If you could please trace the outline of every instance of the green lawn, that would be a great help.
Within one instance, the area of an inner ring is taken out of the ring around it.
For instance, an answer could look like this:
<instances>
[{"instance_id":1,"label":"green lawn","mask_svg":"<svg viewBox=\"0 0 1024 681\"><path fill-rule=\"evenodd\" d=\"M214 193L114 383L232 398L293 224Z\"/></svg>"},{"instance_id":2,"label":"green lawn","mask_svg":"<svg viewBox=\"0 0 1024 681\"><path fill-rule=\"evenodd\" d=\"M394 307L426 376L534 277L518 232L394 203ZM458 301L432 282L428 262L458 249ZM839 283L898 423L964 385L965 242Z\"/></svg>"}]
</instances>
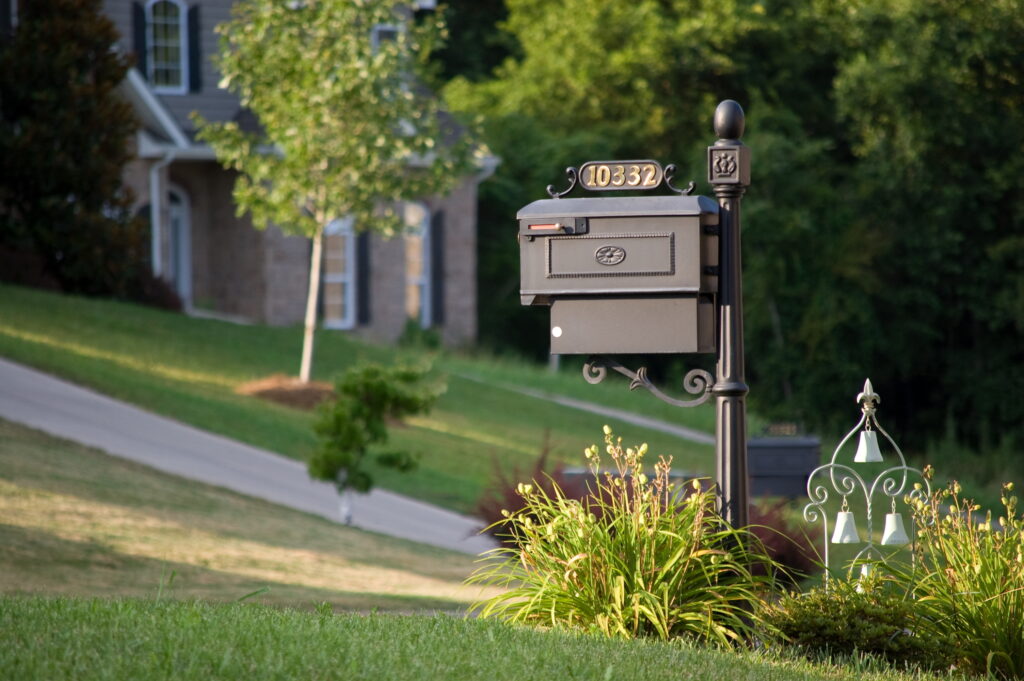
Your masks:
<instances>
[{"instance_id":1,"label":"green lawn","mask_svg":"<svg viewBox=\"0 0 1024 681\"><path fill-rule=\"evenodd\" d=\"M230 601L260 590L254 600L265 604L311 608L322 601L347 610L462 611L481 594L462 583L476 565L470 556L366 532L218 488L188 481L14 424L0 421L0 584L0 594L61 594L79 596L155 596Z\"/></svg>"},{"instance_id":2,"label":"green lawn","mask_svg":"<svg viewBox=\"0 0 1024 681\"><path fill-rule=\"evenodd\" d=\"M779 659L767 654L707 650L679 642L615 641L568 633L509 627L499 623L446 616L330 615L327 608L312 613L268 608L263 606L141 600L95 600L0 597L0 678L33 681L96 679L139 681L155 679L243 679L247 681L304 679L358 681L489 681L564 680L703 681L726 678L731 681L910 680L940 677L891 671L871 661L834 666Z\"/></svg>"},{"instance_id":3,"label":"green lawn","mask_svg":"<svg viewBox=\"0 0 1024 681\"><path fill-rule=\"evenodd\" d=\"M302 460L314 444L310 414L234 393L236 386L275 373L296 374L301 340L301 329L246 326L200 319L119 302L60 295L0 284L0 356L38 368L196 426ZM517 385L563 394L712 431L714 415L710 404L690 411L672 408L645 394L629 393L626 381L615 374L596 387L585 383L577 369L555 374L525 362L482 356L441 354L433 355L417 350L401 350L355 342L343 333L320 330L317 339L313 378L330 381L355 362L433 359L435 367L448 376L448 390L432 413L393 430L392 444L422 454L421 468L409 475L380 471L380 485L463 512L470 512L492 478L495 463L528 471L549 432L555 460L582 466L582 448L599 440L606 418L515 393L501 386ZM611 423L628 442L649 442L653 454L672 454L678 469L709 476L714 468L712 448L636 427Z\"/></svg>"}]
</instances>

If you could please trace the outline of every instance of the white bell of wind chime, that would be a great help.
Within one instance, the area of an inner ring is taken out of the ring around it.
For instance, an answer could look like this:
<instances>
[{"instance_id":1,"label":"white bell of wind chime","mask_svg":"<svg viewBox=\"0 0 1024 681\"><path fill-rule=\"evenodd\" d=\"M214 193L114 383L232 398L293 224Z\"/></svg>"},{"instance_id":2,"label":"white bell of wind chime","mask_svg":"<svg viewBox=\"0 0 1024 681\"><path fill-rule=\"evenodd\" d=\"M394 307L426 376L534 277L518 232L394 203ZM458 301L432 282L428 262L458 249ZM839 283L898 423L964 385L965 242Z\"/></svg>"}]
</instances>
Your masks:
<instances>
[{"instance_id":1,"label":"white bell of wind chime","mask_svg":"<svg viewBox=\"0 0 1024 681\"><path fill-rule=\"evenodd\" d=\"M906 532L901 514L895 511L896 502L894 497L892 504L892 511L886 515L884 528L881 545L894 546L909 544L910 540Z\"/></svg>"},{"instance_id":2,"label":"white bell of wind chime","mask_svg":"<svg viewBox=\"0 0 1024 681\"><path fill-rule=\"evenodd\" d=\"M849 511L846 497L844 495L842 509L838 512L834 531L831 540L832 544L844 544L859 543L861 540L856 525L855 518L853 512Z\"/></svg>"}]
</instances>

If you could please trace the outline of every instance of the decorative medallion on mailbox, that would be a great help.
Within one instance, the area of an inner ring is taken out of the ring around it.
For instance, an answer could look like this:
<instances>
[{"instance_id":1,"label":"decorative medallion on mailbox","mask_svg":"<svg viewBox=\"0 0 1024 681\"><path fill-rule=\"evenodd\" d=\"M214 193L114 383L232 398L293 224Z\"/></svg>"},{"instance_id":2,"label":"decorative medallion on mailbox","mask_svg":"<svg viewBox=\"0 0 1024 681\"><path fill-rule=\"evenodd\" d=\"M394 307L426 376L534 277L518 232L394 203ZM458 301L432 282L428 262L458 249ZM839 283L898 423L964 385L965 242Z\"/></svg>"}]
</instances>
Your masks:
<instances>
[{"instance_id":1,"label":"decorative medallion on mailbox","mask_svg":"<svg viewBox=\"0 0 1024 681\"><path fill-rule=\"evenodd\" d=\"M595 256L596 261L602 265L611 266L617 265L624 261L626 257L626 251L622 248L615 246L604 246L597 249Z\"/></svg>"}]
</instances>

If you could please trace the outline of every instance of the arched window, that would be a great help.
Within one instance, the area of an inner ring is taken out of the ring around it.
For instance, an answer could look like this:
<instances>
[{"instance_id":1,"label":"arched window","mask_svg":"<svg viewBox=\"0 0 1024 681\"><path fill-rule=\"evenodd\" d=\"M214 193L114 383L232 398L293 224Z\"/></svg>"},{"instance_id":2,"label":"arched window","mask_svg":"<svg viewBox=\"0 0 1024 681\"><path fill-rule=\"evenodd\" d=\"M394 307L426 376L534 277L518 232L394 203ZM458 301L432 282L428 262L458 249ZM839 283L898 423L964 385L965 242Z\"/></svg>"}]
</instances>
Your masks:
<instances>
[{"instance_id":1,"label":"arched window","mask_svg":"<svg viewBox=\"0 0 1024 681\"><path fill-rule=\"evenodd\" d=\"M187 59L188 55L185 5L177 0L153 0L146 5L146 15L147 77L156 92L175 94L185 93L188 89Z\"/></svg>"},{"instance_id":2,"label":"arched window","mask_svg":"<svg viewBox=\"0 0 1024 681\"><path fill-rule=\"evenodd\" d=\"M428 328L433 324L431 287L432 275L431 269L430 212L424 204L411 202L404 204L403 215L407 228L404 239L405 245L405 260L406 288L405 303L407 316L411 319L418 321L423 328Z\"/></svg>"},{"instance_id":3,"label":"arched window","mask_svg":"<svg viewBox=\"0 0 1024 681\"><path fill-rule=\"evenodd\" d=\"M357 322L356 309L357 305L356 292L356 237L354 233L353 220L349 217L334 220L325 227L323 239L323 267L322 282L323 324L326 328L343 329L355 328Z\"/></svg>"}]
</instances>

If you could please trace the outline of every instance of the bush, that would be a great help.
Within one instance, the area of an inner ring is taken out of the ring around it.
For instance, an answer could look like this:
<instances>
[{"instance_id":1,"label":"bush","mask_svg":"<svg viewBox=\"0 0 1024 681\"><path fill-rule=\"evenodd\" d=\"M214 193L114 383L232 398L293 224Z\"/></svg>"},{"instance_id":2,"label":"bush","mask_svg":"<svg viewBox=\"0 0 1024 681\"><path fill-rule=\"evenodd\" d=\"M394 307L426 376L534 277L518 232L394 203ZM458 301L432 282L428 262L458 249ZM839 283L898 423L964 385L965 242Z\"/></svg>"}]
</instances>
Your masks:
<instances>
[{"instance_id":1,"label":"bush","mask_svg":"<svg viewBox=\"0 0 1024 681\"><path fill-rule=\"evenodd\" d=\"M762 544L767 554L774 561L776 577L788 580L793 586L797 580L820 570L821 564L815 547L821 536L821 529L813 527L809 529L797 526L787 514L788 501L781 500L771 504L752 504L750 508L750 530ZM754 565L754 573L764 573L766 566Z\"/></svg>"},{"instance_id":2,"label":"bush","mask_svg":"<svg viewBox=\"0 0 1024 681\"><path fill-rule=\"evenodd\" d=\"M540 452L533 465L530 475L524 477L518 467L514 467L509 473L503 470L497 458L492 458L492 465L494 470L493 481L478 501L475 509L476 515L488 524L484 531L496 539L511 546L516 546L516 539L514 535L515 524L502 522L511 510L519 510L525 507L524 500L517 490L522 479L529 479L537 487L550 495L554 493L554 487L558 486L564 494L566 490L562 466L558 466L553 471L548 472L548 458L551 452L550 433L546 428Z\"/></svg>"},{"instance_id":3,"label":"bush","mask_svg":"<svg viewBox=\"0 0 1024 681\"><path fill-rule=\"evenodd\" d=\"M877 586L858 593L854 583L833 580L827 589L818 587L805 594L791 594L782 598L766 619L782 634L782 642L793 646L811 658L864 653L878 656L892 663L908 664L928 669L947 668L952 661L949 636L936 631L917 614L911 601Z\"/></svg>"},{"instance_id":4,"label":"bush","mask_svg":"<svg viewBox=\"0 0 1024 681\"><path fill-rule=\"evenodd\" d=\"M948 488L936 491L929 499L912 499L918 535L914 569L894 570L895 575L917 598L918 607L927 617L934 633L949 632L953 635L961 665L971 671L1011 679L1024 679L1024 515L1017 515L1017 497L1012 496L1013 484L1003 486L1002 504L1005 512L995 527L989 511L982 521L977 514L981 509L970 500L960 499L960 486L953 482Z\"/></svg>"},{"instance_id":5,"label":"bush","mask_svg":"<svg viewBox=\"0 0 1024 681\"><path fill-rule=\"evenodd\" d=\"M443 391L443 386L424 385L426 369L406 366L386 367L376 364L367 364L349 369L336 384L336 399L322 404L314 428L319 440L318 445L307 463L311 478L333 482L341 493L350 490L367 493L374 482L367 468L370 446L387 442L387 420L428 412ZM404 471L411 470L417 464L414 456L406 452L388 452L376 455L376 464Z\"/></svg>"},{"instance_id":6,"label":"bush","mask_svg":"<svg viewBox=\"0 0 1024 681\"><path fill-rule=\"evenodd\" d=\"M549 490L530 484L518 485L523 507L507 513L502 522L516 539L515 546L491 550L487 564L471 576L470 583L503 586L507 591L474 605L482 617L498 617L515 622L599 632L610 637L656 636L663 639L685 637L728 645L749 640L761 621L761 598L771 579L751 575L748 564L771 561L759 551L756 539L745 531L732 530L714 511L715 497L694 480L688 493L669 482L670 459L660 458L650 480L641 469L647 446L625 449L606 425L605 444L617 473L604 473L584 501L568 498L556 483ZM587 461L596 476L601 467L597 445L586 450Z\"/></svg>"},{"instance_id":7,"label":"bush","mask_svg":"<svg viewBox=\"0 0 1024 681\"><path fill-rule=\"evenodd\" d=\"M0 243L8 250L31 254L37 261L20 263L43 270L24 278L31 284L33 279L54 282L64 291L89 295L109 295L128 299L140 283L140 270L145 270L146 226L132 214L133 197L122 182L122 170L132 156L132 141L139 124L130 104L115 91L131 66L130 58L111 47L119 41L115 26L102 12L102 0L37 0L20 4L18 27L9 38L0 40ZM45 44L45 59L39 50Z\"/></svg>"},{"instance_id":8,"label":"bush","mask_svg":"<svg viewBox=\"0 0 1024 681\"><path fill-rule=\"evenodd\" d=\"M564 497L584 501L590 492L583 477L566 475L564 466L549 467L550 450L548 435L546 431L542 448L528 475L524 475L517 467L505 472L495 459L492 482L478 501L475 511L488 525L485 531L500 541L514 545L514 523L503 523L503 512L520 511L528 503L516 490L522 480L530 480L534 486L551 496L556 485ZM815 548L821 529L797 527L787 515L787 501L782 500L771 504L750 504L750 531L760 542L766 553L773 561L774 576L795 585L795 581L816 571L820 566ZM751 567L755 574L766 574L766 565L756 564Z\"/></svg>"}]
</instances>

